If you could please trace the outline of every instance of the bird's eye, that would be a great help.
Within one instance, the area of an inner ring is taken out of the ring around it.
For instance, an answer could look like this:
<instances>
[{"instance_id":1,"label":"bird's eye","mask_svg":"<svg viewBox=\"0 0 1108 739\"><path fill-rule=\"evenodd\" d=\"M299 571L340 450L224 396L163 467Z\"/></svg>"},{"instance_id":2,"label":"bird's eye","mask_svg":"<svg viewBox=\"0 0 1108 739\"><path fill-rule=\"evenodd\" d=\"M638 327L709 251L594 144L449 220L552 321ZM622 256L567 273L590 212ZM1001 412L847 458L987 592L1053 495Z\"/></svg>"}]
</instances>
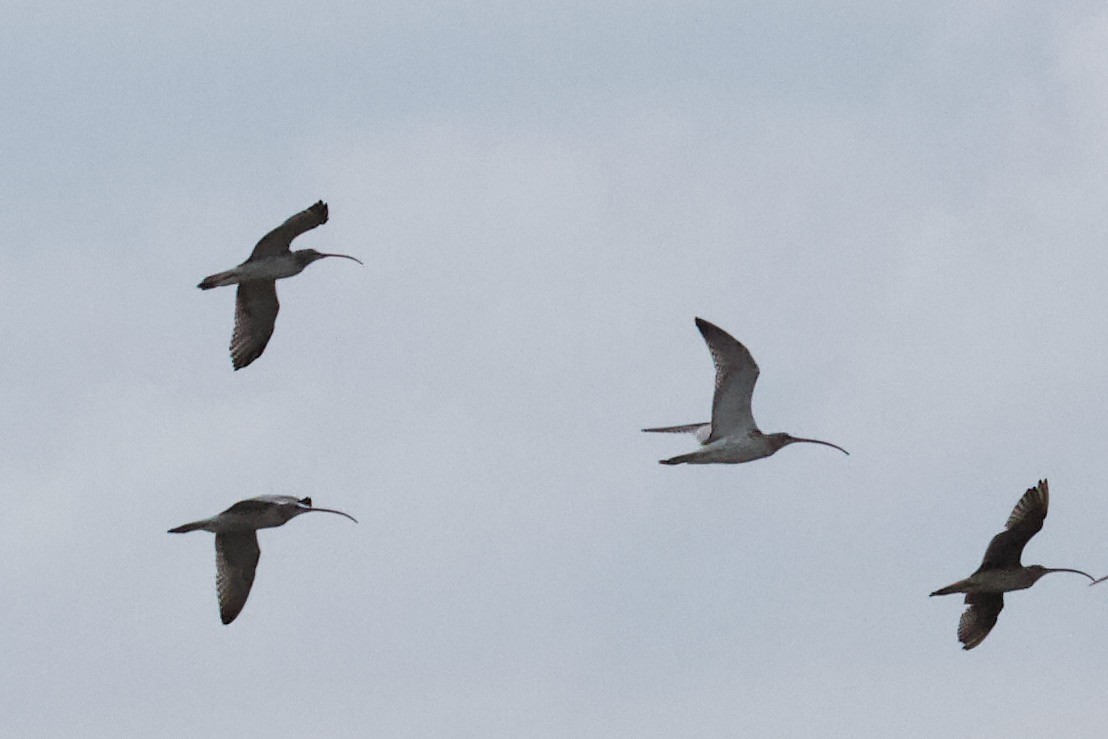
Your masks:
<instances>
[{"instance_id":1,"label":"bird's eye","mask_svg":"<svg viewBox=\"0 0 1108 739\"><path fill-rule=\"evenodd\" d=\"M312 501L310 497L306 497L298 501L302 504L311 507L312 505Z\"/></svg>"}]
</instances>

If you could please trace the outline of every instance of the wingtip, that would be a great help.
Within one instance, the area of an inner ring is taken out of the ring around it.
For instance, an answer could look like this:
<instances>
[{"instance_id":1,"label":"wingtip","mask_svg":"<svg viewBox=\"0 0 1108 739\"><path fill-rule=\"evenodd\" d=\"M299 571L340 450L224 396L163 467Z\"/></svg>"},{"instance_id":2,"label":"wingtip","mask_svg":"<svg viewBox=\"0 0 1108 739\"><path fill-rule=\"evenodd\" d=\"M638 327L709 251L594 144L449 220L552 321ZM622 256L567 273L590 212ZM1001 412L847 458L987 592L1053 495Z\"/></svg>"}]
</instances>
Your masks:
<instances>
[{"instance_id":1,"label":"wingtip","mask_svg":"<svg viewBox=\"0 0 1108 739\"><path fill-rule=\"evenodd\" d=\"M712 338L721 338L725 336L733 339L734 337L726 331L715 324L703 318L695 317L695 323L698 329L706 341Z\"/></svg>"}]
</instances>

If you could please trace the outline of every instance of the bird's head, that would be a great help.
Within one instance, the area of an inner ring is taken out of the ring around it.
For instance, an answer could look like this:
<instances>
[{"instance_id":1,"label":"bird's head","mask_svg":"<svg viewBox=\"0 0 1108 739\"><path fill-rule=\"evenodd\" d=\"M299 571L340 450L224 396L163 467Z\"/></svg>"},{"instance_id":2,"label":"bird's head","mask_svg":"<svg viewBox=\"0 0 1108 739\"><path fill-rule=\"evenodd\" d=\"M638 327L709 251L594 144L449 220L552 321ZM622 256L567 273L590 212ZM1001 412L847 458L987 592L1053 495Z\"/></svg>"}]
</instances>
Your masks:
<instances>
[{"instance_id":1,"label":"bird's head","mask_svg":"<svg viewBox=\"0 0 1108 739\"><path fill-rule=\"evenodd\" d=\"M357 523L357 520L348 514L337 510L313 507L311 497L307 497L299 499L293 499L294 503L291 508L289 519L303 513L316 511L321 512L328 512L343 516Z\"/></svg>"},{"instance_id":2,"label":"bird's head","mask_svg":"<svg viewBox=\"0 0 1108 739\"><path fill-rule=\"evenodd\" d=\"M296 250L294 253L298 261L305 266L326 257L337 257L349 259L363 265L361 261L354 257L342 254L324 253L319 252L313 249Z\"/></svg>"},{"instance_id":3,"label":"bird's head","mask_svg":"<svg viewBox=\"0 0 1108 739\"><path fill-rule=\"evenodd\" d=\"M775 451L776 451L787 445L798 442L819 444L831 447L837 449L845 454L850 454L845 449L829 442L805 438L794 437L786 433L774 433L767 436Z\"/></svg>"}]
</instances>

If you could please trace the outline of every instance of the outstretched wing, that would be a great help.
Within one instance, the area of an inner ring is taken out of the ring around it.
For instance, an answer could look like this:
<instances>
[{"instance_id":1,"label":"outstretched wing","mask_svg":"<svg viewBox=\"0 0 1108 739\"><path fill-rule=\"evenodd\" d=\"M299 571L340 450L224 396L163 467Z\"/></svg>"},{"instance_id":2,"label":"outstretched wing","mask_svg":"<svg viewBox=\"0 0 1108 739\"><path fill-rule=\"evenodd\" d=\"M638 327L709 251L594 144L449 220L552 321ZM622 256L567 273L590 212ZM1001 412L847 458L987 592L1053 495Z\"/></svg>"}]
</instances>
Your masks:
<instances>
[{"instance_id":1,"label":"outstretched wing","mask_svg":"<svg viewBox=\"0 0 1108 739\"><path fill-rule=\"evenodd\" d=\"M260 550L255 532L236 534L217 534L215 538L217 573L217 586L222 624L229 624L238 616L244 606L254 581L256 568L260 555Z\"/></svg>"},{"instance_id":2,"label":"outstretched wing","mask_svg":"<svg viewBox=\"0 0 1108 739\"><path fill-rule=\"evenodd\" d=\"M282 224L264 236L257 244L251 254L250 259L261 257L278 255L287 252L293 239L302 234L327 222L328 218L328 205L321 200L308 208L290 217Z\"/></svg>"},{"instance_id":3,"label":"outstretched wing","mask_svg":"<svg viewBox=\"0 0 1108 739\"><path fill-rule=\"evenodd\" d=\"M711 424L711 433L705 443L736 434L753 432L757 427L752 415L751 402L754 387L759 375L759 368L747 349L729 334L713 324L700 318L696 318L696 324L708 346L716 369L716 375Z\"/></svg>"},{"instance_id":4,"label":"outstretched wing","mask_svg":"<svg viewBox=\"0 0 1108 739\"><path fill-rule=\"evenodd\" d=\"M1016 505L1005 525L1005 531L994 536L988 547L979 571L1001 567L1019 566L1023 550L1027 543L1042 527L1048 511L1049 499L1048 481L1042 479L1036 487L1028 489Z\"/></svg>"},{"instance_id":5,"label":"outstretched wing","mask_svg":"<svg viewBox=\"0 0 1108 739\"><path fill-rule=\"evenodd\" d=\"M230 349L234 369L238 370L248 365L261 355L272 335L279 308L275 282L253 281L239 284L237 289L235 319L235 324Z\"/></svg>"},{"instance_id":6,"label":"outstretched wing","mask_svg":"<svg viewBox=\"0 0 1108 739\"><path fill-rule=\"evenodd\" d=\"M965 603L970 605L960 617L957 635L965 650L972 649L983 641L995 624L999 614L1003 608L1003 595L990 593L968 593L965 598Z\"/></svg>"}]
</instances>

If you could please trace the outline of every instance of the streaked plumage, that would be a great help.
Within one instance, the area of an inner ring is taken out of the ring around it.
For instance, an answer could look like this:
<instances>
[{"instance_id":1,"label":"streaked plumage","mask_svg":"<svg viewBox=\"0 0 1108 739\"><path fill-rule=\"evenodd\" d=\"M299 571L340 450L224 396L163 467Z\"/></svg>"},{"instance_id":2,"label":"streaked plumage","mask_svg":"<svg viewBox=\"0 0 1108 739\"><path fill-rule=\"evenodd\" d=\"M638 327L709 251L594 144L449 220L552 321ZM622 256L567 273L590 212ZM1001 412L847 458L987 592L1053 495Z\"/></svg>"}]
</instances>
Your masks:
<instances>
[{"instance_id":1,"label":"streaked plumage","mask_svg":"<svg viewBox=\"0 0 1108 739\"><path fill-rule=\"evenodd\" d=\"M238 502L217 516L189 523L169 530L169 533L185 533L197 530L211 531L215 534L217 582L221 619L224 624L230 624L241 611L251 590L260 553L256 530L280 526L298 515L314 511L329 512L344 516L356 522L352 516L337 510L313 507L311 498L298 499L292 496L260 496Z\"/></svg>"},{"instance_id":2,"label":"streaked plumage","mask_svg":"<svg viewBox=\"0 0 1108 739\"><path fill-rule=\"evenodd\" d=\"M1042 528L1049 506L1049 484L1044 478L1036 487L1028 489L1015 506L1005 525L1005 530L993 537L978 569L969 577L933 592L931 596L966 592L965 603L969 606L960 618L957 635L965 650L972 649L982 642L996 623L999 614L1004 606L1003 593L1028 588L1049 572L1071 572L1086 576L1095 584L1094 578L1083 571L1065 568L1047 568L1040 565L1021 566L1022 552L1029 540Z\"/></svg>"},{"instance_id":3,"label":"streaked plumage","mask_svg":"<svg viewBox=\"0 0 1108 739\"><path fill-rule=\"evenodd\" d=\"M698 316L695 321L710 351L716 371L711 422L642 429L644 432L693 433L702 446L701 450L660 461L666 465L710 463L742 463L769 456L788 444L799 442L814 443L833 447L847 454L845 449L825 441L794 437L784 433L763 434L757 427L752 414L752 394L759 375L759 368L747 348L725 331Z\"/></svg>"},{"instance_id":4,"label":"streaked plumage","mask_svg":"<svg viewBox=\"0 0 1108 739\"><path fill-rule=\"evenodd\" d=\"M350 255L321 253L311 249L290 251L291 243L297 236L328 222L328 205L320 201L291 217L260 240L247 260L233 269L206 277L197 287L204 290L237 283L235 323L230 349L234 369L238 370L248 365L261 355L272 335L279 307L274 280L297 275L309 264L325 257L341 257L362 263Z\"/></svg>"}]
</instances>

